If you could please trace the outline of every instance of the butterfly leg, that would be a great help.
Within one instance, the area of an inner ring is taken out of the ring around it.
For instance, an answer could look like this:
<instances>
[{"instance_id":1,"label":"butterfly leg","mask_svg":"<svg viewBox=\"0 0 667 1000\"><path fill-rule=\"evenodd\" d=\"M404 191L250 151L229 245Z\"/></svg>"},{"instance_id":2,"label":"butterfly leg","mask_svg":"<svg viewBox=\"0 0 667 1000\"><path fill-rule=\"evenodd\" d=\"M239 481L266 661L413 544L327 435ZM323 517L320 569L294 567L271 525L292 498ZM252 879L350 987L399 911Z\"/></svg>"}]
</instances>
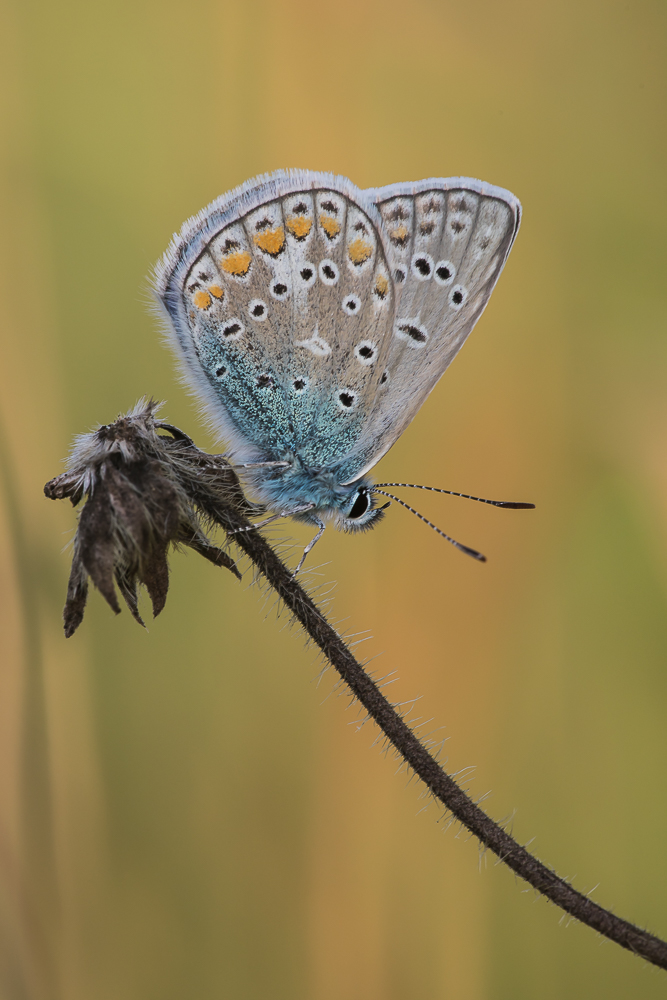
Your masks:
<instances>
[{"instance_id":1,"label":"butterfly leg","mask_svg":"<svg viewBox=\"0 0 667 1000\"><path fill-rule=\"evenodd\" d=\"M317 533L304 549L301 559L292 576L294 580L302 567L308 554L319 540L324 532L326 527L325 523L318 518L312 518L318 526L318 531Z\"/></svg>"},{"instance_id":2,"label":"butterfly leg","mask_svg":"<svg viewBox=\"0 0 667 1000\"><path fill-rule=\"evenodd\" d=\"M264 462L247 463L237 464L233 464L229 466L235 470L263 468L288 468L290 463L278 461L268 461Z\"/></svg>"},{"instance_id":3,"label":"butterfly leg","mask_svg":"<svg viewBox=\"0 0 667 1000\"><path fill-rule=\"evenodd\" d=\"M271 523L277 519L290 516L310 510L316 505L312 503L311 503L277 513L262 521L247 527L240 528L231 530L226 533L232 535L239 533L250 531L264 527Z\"/></svg>"}]
</instances>

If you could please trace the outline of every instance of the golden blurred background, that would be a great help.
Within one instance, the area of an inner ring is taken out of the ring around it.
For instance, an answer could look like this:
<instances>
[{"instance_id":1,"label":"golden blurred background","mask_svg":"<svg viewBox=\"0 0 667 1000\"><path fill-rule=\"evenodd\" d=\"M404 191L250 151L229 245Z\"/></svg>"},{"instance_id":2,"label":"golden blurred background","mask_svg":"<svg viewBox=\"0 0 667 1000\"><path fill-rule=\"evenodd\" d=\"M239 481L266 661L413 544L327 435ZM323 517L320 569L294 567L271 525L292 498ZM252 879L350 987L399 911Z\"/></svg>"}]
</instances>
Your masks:
<instances>
[{"instance_id":1,"label":"golden blurred background","mask_svg":"<svg viewBox=\"0 0 667 1000\"><path fill-rule=\"evenodd\" d=\"M485 567L463 557L395 504L380 528L363 536L324 535L304 580L324 596L340 629L371 636L359 649L378 676L396 674L388 693L446 742L443 757L496 819L510 819L515 835L597 901L658 934L667 935L666 863L667 539L666 137L667 7L655 0L508 1L308 2L5 0L0 37L2 149L2 428L0 748L0 1000L578 1000L665 997L665 975L569 920L526 888L428 804L316 656L247 570L242 584L192 554L174 556L168 607L144 632L125 611L118 619L94 592L80 632L65 642L61 624L75 514L41 495L76 434L114 418L146 393L166 401L163 413L209 449L217 447L176 375L147 307L146 274L184 220L216 196L257 173L293 165L342 173L362 187L438 175L470 175L512 189L524 202L523 228L489 307L463 352L377 474L494 497L535 501L539 509L523 515L421 493L413 502L444 529L488 554ZM309 531L285 522L270 536L299 550Z\"/></svg>"}]
</instances>

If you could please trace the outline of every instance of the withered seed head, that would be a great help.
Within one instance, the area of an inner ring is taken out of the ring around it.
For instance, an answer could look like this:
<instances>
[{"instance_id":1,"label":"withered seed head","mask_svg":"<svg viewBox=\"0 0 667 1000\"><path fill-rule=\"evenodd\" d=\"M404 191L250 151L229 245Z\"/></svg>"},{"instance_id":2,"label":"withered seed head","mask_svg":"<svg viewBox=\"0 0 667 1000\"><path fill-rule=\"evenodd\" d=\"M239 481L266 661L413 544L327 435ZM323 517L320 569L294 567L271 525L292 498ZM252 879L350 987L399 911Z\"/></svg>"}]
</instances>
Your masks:
<instances>
[{"instance_id":1,"label":"withered seed head","mask_svg":"<svg viewBox=\"0 0 667 1000\"><path fill-rule=\"evenodd\" d=\"M238 478L223 456L204 454L181 430L156 420L157 402L141 400L132 412L77 439L65 473L45 484L45 495L51 499L70 498L75 506L84 496L88 497L79 516L64 616L65 634L70 637L82 621L87 596L89 576L115 612L120 612L114 581L135 619L143 625L137 602L137 582L147 587L155 617L165 605L169 581L167 554L170 545L187 545L215 564L229 569L240 579L240 573L229 555L209 541L201 523L238 526L238 519L265 510L245 498Z\"/></svg>"}]
</instances>

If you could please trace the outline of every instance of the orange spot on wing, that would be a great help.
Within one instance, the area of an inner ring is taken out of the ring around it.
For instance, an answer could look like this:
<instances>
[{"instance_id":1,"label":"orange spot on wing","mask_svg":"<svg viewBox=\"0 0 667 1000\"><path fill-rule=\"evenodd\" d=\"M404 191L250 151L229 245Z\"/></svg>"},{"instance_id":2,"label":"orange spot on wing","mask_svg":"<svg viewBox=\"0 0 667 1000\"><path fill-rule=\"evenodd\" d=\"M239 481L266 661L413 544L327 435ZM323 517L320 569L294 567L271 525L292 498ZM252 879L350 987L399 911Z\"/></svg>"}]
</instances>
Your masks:
<instances>
[{"instance_id":1,"label":"orange spot on wing","mask_svg":"<svg viewBox=\"0 0 667 1000\"><path fill-rule=\"evenodd\" d=\"M350 244L348 248L348 258L356 265L360 265L371 257L373 250L372 245L367 241L359 237Z\"/></svg>"},{"instance_id":2,"label":"orange spot on wing","mask_svg":"<svg viewBox=\"0 0 667 1000\"><path fill-rule=\"evenodd\" d=\"M289 231L298 239L303 239L308 235L312 227L312 221L309 219L302 216L296 216L287 220L286 224Z\"/></svg>"},{"instance_id":3,"label":"orange spot on wing","mask_svg":"<svg viewBox=\"0 0 667 1000\"><path fill-rule=\"evenodd\" d=\"M285 235L282 227L277 227L276 229L263 231L254 236L254 242L261 250L273 256L277 255L283 248L285 241Z\"/></svg>"},{"instance_id":4,"label":"orange spot on wing","mask_svg":"<svg viewBox=\"0 0 667 1000\"><path fill-rule=\"evenodd\" d=\"M194 303L199 309L206 310L211 304L211 297L206 291L200 290L195 293L193 299Z\"/></svg>"},{"instance_id":5,"label":"orange spot on wing","mask_svg":"<svg viewBox=\"0 0 667 1000\"><path fill-rule=\"evenodd\" d=\"M221 300L224 296L224 291L218 284L214 284L208 287L208 292L217 299Z\"/></svg>"},{"instance_id":6,"label":"orange spot on wing","mask_svg":"<svg viewBox=\"0 0 667 1000\"><path fill-rule=\"evenodd\" d=\"M221 259L221 266L226 273L239 276L244 276L249 271L251 260L251 254L245 251L240 251L229 255Z\"/></svg>"},{"instance_id":7,"label":"orange spot on wing","mask_svg":"<svg viewBox=\"0 0 667 1000\"><path fill-rule=\"evenodd\" d=\"M320 214L320 223L326 234L332 240L340 231L341 227L337 220L331 216Z\"/></svg>"},{"instance_id":8,"label":"orange spot on wing","mask_svg":"<svg viewBox=\"0 0 667 1000\"><path fill-rule=\"evenodd\" d=\"M409 232L407 228L404 224L402 224L390 232L390 236L393 241L401 245L405 244L405 243L409 237Z\"/></svg>"},{"instance_id":9,"label":"orange spot on wing","mask_svg":"<svg viewBox=\"0 0 667 1000\"><path fill-rule=\"evenodd\" d=\"M377 294L380 298L384 298L386 296L388 289L388 280L384 275L380 274L377 277L375 285L375 290Z\"/></svg>"}]
</instances>

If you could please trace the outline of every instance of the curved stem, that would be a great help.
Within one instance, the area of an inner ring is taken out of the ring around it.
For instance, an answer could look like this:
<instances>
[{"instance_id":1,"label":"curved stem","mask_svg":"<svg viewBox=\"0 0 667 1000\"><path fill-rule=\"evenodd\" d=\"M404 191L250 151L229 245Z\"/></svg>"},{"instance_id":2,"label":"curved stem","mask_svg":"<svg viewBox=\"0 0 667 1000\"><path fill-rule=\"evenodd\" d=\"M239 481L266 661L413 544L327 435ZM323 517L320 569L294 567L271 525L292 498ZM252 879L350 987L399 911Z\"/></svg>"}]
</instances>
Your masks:
<instances>
[{"instance_id":1,"label":"curved stem","mask_svg":"<svg viewBox=\"0 0 667 1000\"><path fill-rule=\"evenodd\" d=\"M566 912L606 937L663 969L667 969L667 943L605 909L580 892L532 855L474 803L422 744L401 716L388 701L314 603L290 573L267 542L255 531L233 536L235 543L243 549L336 670L397 751L443 805L486 847L526 882ZM237 522L237 516L228 511L225 518L218 509L215 516L222 521Z\"/></svg>"},{"instance_id":2,"label":"curved stem","mask_svg":"<svg viewBox=\"0 0 667 1000\"><path fill-rule=\"evenodd\" d=\"M166 555L170 542L189 545L214 562L236 572L229 555L209 543L200 526L200 517L219 525L248 556L335 669L399 754L452 815L514 872L567 913L660 968L667 969L667 943L598 905L537 859L473 802L423 745L263 537L245 516L265 513L265 507L247 501L235 474L224 457L202 453L186 434L167 424L154 421L156 403L141 401L130 414L80 440L67 472L46 484L45 494L52 499L70 498L77 504L85 491L90 495L80 519L65 616L66 634L70 635L82 620L89 574L114 610L118 611L112 571L132 611L136 612L136 581L145 583L157 614L162 608L168 587ZM127 539L147 538L139 557ZM156 435L156 428L169 430L171 438Z\"/></svg>"}]
</instances>

